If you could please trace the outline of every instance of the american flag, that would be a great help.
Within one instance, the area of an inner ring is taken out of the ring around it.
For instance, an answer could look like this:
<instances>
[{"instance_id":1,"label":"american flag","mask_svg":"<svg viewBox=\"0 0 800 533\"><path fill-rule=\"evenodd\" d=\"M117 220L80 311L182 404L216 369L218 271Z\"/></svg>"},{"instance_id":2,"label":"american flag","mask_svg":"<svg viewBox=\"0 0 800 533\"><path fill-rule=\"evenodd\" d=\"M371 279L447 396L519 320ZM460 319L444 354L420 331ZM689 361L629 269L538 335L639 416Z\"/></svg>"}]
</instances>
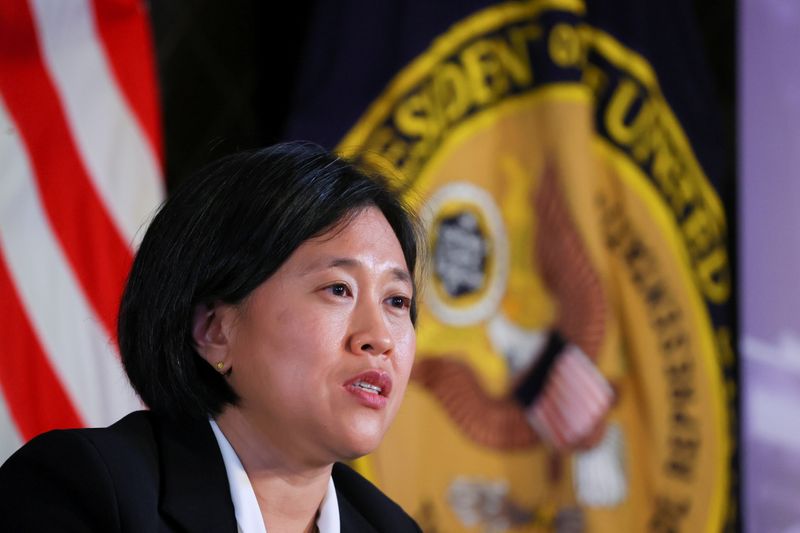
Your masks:
<instances>
[{"instance_id":1,"label":"american flag","mask_svg":"<svg viewBox=\"0 0 800 533\"><path fill-rule=\"evenodd\" d=\"M107 425L140 405L122 370L116 343L116 311L136 245L151 214L164 197L160 124L153 49L146 7L142 0L1 0L0 5L0 340L0 461L31 437L51 428Z\"/></svg>"}]
</instances>

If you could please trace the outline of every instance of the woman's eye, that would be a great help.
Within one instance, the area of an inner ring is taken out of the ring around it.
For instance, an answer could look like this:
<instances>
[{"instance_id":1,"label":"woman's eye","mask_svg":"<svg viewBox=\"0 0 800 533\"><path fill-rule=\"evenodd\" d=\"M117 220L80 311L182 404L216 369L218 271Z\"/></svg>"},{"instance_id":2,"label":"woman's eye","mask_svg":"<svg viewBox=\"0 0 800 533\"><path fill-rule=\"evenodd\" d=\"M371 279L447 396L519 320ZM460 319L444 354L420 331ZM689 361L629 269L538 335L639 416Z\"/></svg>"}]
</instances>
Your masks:
<instances>
[{"instance_id":1,"label":"woman's eye","mask_svg":"<svg viewBox=\"0 0 800 533\"><path fill-rule=\"evenodd\" d=\"M334 296L344 297L349 295L349 288L344 284L339 283L331 285L327 288Z\"/></svg>"},{"instance_id":2,"label":"woman's eye","mask_svg":"<svg viewBox=\"0 0 800 533\"><path fill-rule=\"evenodd\" d=\"M389 302L391 306L400 309L408 309L410 306L410 299L406 297L400 296L394 296L389 298Z\"/></svg>"}]
</instances>

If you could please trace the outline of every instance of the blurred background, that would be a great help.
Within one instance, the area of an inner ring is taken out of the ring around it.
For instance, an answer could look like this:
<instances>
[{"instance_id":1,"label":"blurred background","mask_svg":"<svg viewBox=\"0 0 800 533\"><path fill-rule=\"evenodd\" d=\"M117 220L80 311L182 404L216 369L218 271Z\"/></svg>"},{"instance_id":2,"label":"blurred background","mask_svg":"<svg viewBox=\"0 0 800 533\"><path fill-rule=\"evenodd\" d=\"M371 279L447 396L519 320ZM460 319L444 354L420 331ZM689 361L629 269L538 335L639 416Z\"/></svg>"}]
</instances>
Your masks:
<instances>
[{"instance_id":1,"label":"blurred background","mask_svg":"<svg viewBox=\"0 0 800 533\"><path fill-rule=\"evenodd\" d=\"M226 154L290 139L309 139L389 173L426 222L431 262L421 312L417 361L405 405L381 448L354 465L411 513L426 531L713 531L800 532L800 417L800 320L796 311L800 249L793 200L800 198L793 160L800 157L800 71L795 67L800 9L792 0L637 2L632 0L432 1L300 1L287 4L250 1L0 0L0 330L6 342L0 367L0 454L3 458L41 431L61 427L106 425L141 405L128 388L114 340L116 304L137 243L158 204L197 168Z\"/></svg>"}]
</instances>

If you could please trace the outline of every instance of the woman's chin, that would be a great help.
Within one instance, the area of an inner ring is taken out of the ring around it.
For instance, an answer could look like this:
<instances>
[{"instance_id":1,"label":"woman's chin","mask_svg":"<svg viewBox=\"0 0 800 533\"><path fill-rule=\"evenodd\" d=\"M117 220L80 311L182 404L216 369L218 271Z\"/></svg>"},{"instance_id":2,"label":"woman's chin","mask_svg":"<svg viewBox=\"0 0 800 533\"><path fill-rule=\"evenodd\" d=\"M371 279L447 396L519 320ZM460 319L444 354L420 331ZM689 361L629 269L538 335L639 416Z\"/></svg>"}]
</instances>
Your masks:
<instances>
[{"instance_id":1,"label":"woman's chin","mask_svg":"<svg viewBox=\"0 0 800 533\"><path fill-rule=\"evenodd\" d=\"M341 460L351 460L368 454L375 450L380 444L385 432L382 427L378 428L376 427L369 426L365 427L359 427L357 431L349 431L341 443L340 449L342 454Z\"/></svg>"}]
</instances>

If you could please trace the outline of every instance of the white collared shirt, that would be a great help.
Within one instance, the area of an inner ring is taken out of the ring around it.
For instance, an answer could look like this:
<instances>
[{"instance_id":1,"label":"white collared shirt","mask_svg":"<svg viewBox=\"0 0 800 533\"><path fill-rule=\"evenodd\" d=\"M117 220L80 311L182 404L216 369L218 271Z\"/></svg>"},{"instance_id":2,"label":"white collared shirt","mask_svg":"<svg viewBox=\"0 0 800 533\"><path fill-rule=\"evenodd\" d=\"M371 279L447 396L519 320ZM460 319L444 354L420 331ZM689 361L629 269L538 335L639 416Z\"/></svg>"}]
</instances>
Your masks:
<instances>
[{"instance_id":1,"label":"white collared shirt","mask_svg":"<svg viewBox=\"0 0 800 533\"><path fill-rule=\"evenodd\" d=\"M238 457L227 439L212 418L210 424L221 451L229 483L239 533L266 533L266 529L260 509L251 483ZM329 478L327 491L321 503L317 523L319 533L340 533L340 521L337 496L333 480Z\"/></svg>"}]
</instances>

